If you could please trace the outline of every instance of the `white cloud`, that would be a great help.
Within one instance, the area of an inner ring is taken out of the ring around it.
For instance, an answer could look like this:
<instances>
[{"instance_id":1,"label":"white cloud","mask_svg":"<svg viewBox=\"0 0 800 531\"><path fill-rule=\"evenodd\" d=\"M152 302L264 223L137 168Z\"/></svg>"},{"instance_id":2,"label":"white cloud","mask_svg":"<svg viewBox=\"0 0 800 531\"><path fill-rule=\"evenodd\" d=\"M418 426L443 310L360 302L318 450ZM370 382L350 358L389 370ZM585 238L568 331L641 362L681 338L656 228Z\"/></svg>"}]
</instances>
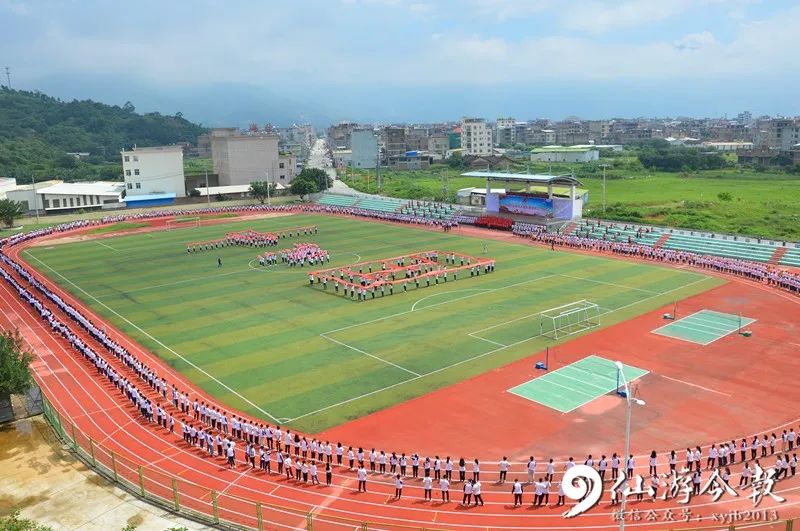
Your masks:
<instances>
[{"instance_id":1,"label":"white cloud","mask_svg":"<svg viewBox=\"0 0 800 531\"><path fill-rule=\"evenodd\" d=\"M434 10L434 6L432 4L424 3L413 3L409 5L410 11L420 14L426 14L431 12Z\"/></svg>"},{"instance_id":2,"label":"white cloud","mask_svg":"<svg viewBox=\"0 0 800 531\"><path fill-rule=\"evenodd\" d=\"M673 17L682 13L693 4L690 0L674 0L664 1L642 0L627 0L619 2L613 2L596 0L569 4L560 20L564 27L594 33L604 33L612 29L637 27Z\"/></svg>"},{"instance_id":3,"label":"white cloud","mask_svg":"<svg viewBox=\"0 0 800 531\"><path fill-rule=\"evenodd\" d=\"M713 34L708 31L705 31L700 33L687 34L682 38L674 43L675 47L680 50L699 50L717 44L717 42Z\"/></svg>"},{"instance_id":4,"label":"white cloud","mask_svg":"<svg viewBox=\"0 0 800 531\"><path fill-rule=\"evenodd\" d=\"M560 5L559 3L552 0L472 0L472 7L478 16L493 19L500 22L517 19L523 19L542 12L552 7Z\"/></svg>"}]
</instances>

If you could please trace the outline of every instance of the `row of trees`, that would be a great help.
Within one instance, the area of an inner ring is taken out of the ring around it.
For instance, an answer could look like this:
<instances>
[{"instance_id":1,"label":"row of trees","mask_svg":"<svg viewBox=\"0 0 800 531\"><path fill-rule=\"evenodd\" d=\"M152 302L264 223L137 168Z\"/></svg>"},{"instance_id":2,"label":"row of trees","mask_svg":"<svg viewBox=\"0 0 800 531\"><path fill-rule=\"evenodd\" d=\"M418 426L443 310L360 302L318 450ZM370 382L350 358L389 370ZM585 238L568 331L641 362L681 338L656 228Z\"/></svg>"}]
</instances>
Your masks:
<instances>
[{"instance_id":1,"label":"row of trees","mask_svg":"<svg viewBox=\"0 0 800 531\"><path fill-rule=\"evenodd\" d=\"M157 113L137 114L133 105L129 102L122 106L111 106L89 100L65 102L38 92L13 90L3 87L0 91L0 175L18 178L21 182L34 174L43 177L55 175L76 180L118 178L121 172L119 165L119 150L124 147L172 144L183 141L195 143L197 138L206 129L185 119L178 113L170 117ZM87 152L91 155L80 162L66 152Z\"/></svg>"},{"instance_id":2,"label":"row of trees","mask_svg":"<svg viewBox=\"0 0 800 531\"><path fill-rule=\"evenodd\" d=\"M638 159L644 167L661 171L672 172L721 169L727 165L726 161L722 154L715 151L705 151L698 148L671 145L663 139L655 139L638 143Z\"/></svg>"}]
</instances>

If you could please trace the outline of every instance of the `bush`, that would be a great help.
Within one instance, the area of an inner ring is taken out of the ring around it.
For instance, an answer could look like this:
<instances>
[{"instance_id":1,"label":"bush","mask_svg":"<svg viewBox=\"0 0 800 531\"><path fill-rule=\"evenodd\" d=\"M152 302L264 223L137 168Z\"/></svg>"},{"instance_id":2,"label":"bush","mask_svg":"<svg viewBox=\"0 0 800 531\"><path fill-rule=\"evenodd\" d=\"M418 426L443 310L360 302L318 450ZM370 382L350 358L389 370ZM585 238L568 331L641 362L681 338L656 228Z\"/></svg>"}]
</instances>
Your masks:
<instances>
[{"instance_id":1,"label":"bush","mask_svg":"<svg viewBox=\"0 0 800 531\"><path fill-rule=\"evenodd\" d=\"M189 197L200 197L200 191L197 189L195 188L189 191Z\"/></svg>"},{"instance_id":2,"label":"bush","mask_svg":"<svg viewBox=\"0 0 800 531\"><path fill-rule=\"evenodd\" d=\"M731 196L733 195L728 192L719 192L717 196L719 200L724 201L730 201L734 198Z\"/></svg>"}]
</instances>

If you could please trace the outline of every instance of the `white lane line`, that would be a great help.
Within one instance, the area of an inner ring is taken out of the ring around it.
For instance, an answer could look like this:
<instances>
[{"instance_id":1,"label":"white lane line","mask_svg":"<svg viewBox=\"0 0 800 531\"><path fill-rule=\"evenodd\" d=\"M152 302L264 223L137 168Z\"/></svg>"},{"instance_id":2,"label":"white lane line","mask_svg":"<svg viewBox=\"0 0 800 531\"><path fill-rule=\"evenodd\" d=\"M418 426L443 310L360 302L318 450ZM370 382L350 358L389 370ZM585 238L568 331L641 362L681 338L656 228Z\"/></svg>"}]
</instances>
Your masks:
<instances>
[{"instance_id":1,"label":"white lane line","mask_svg":"<svg viewBox=\"0 0 800 531\"><path fill-rule=\"evenodd\" d=\"M709 392L717 394L728 397L730 397L733 395L726 393L722 392L706 387L696 384L684 381L679 379L664 375L658 374L660 377L679 383L696 388Z\"/></svg>"},{"instance_id":2,"label":"white lane line","mask_svg":"<svg viewBox=\"0 0 800 531\"><path fill-rule=\"evenodd\" d=\"M411 370L389 361L379 357L353 346L347 344L333 338L325 336L324 334L320 334L320 336L333 342L339 345L347 348L367 356L394 367L409 373L419 378L420 374Z\"/></svg>"},{"instance_id":3,"label":"white lane line","mask_svg":"<svg viewBox=\"0 0 800 531\"><path fill-rule=\"evenodd\" d=\"M99 240L92 240L97 244L112 250L116 252L124 252L120 250L115 248L112 246L106 244Z\"/></svg>"}]
</instances>

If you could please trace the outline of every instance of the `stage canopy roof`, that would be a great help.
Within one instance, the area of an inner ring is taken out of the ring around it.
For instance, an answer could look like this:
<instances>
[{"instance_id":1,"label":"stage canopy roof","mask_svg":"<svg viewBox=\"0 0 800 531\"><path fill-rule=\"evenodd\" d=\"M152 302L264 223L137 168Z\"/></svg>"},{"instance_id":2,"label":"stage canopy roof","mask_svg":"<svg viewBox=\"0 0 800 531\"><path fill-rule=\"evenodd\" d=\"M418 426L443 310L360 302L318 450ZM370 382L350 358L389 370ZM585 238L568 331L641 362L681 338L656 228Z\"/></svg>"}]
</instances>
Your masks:
<instances>
[{"instance_id":1,"label":"stage canopy roof","mask_svg":"<svg viewBox=\"0 0 800 531\"><path fill-rule=\"evenodd\" d=\"M553 185L582 186L582 183L572 176L568 175L532 174L514 173L479 171L472 171L460 174L465 177L474 177L485 178L489 181L517 182L531 185L535 184L542 185Z\"/></svg>"}]
</instances>

